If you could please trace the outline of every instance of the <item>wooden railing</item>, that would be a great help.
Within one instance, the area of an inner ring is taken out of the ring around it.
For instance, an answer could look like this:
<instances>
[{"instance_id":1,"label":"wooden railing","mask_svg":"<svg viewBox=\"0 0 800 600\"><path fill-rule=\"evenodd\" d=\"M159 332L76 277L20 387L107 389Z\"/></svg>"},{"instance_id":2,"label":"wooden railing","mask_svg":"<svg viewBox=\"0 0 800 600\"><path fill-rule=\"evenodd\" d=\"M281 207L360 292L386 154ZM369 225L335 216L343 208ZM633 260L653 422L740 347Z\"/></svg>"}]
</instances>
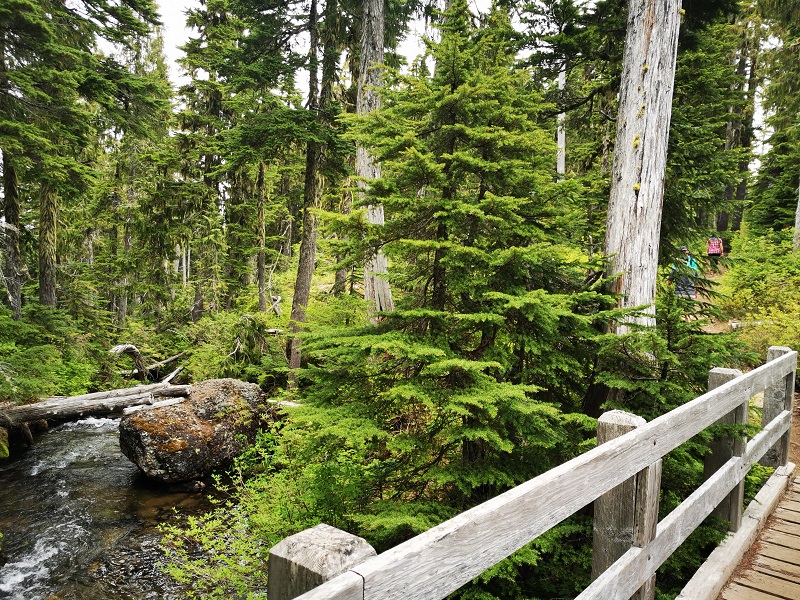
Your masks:
<instances>
[{"instance_id":1,"label":"wooden railing","mask_svg":"<svg viewBox=\"0 0 800 600\"><path fill-rule=\"evenodd\" d=\"M772 347L766 364L743 375L729 369L714 369L709 376L709 392L648 423L644 423L551 470L453 518L381 554L338 569L341 574L299 596L303 600L423 600L440 600L593 501L605 496L631 479L655 491L656 502L649 501L649 515L638 515L634 527L648 531L630 536L634 544L601 573L593 574L594 581L578 596L578 600L626 600L637 594L651 594L653 574L707 516L720 507L735 531L741 518L741 484L750 467L769 452L773 466L787 463L797 353L788 348ZM720 467L708 470L706 481L666 517L656 524L659 467L661 457L717 422L746 422L750 399L764 390L763 428L751 441L736 443L733 438L716 443L709 459ZM288 538L273 548L282 560L270 558L270 600L298 597L288 580L309 565L294 564L291 555L297 545ZM324 563L325 557L310 557L306 548L298 562ZM315 530L307 530L306 541L315 539ZM288 547L290 567L286 567Z\"/></svg>"}]
</instances>

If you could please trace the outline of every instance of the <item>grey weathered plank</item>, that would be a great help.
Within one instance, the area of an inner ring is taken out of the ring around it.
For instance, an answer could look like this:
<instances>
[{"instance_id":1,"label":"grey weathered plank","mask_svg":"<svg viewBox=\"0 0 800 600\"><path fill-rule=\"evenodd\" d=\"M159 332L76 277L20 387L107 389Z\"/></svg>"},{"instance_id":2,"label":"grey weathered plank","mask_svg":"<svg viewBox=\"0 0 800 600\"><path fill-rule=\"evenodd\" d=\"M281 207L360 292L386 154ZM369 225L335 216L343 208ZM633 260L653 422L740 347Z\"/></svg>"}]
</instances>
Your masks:
<instances>
[{"instance_id":1,"label":"grey weathered plank","mask_svg":"<svg viewBox=\"0 0 800 600\"><path fill-rule=\"evenodd\" d=\"M800 513L793 511L784 509L779 506L775 509L774 515L778 518L793 523L800 524Z\"/></svg>"},{"instance_id":2,"label":"grey weathered plank","mask_svg":"<svg viewBox=\"0 0 800 600\"><path fill-rule=\"evenodd\" d=\"M604 493L648 466L740 405L757 392L784 379L796 366L797 352L790 352L742 376L717 388L631 432L596 448L442 524L352 569L364 577L364 600L419 599L442 598L540 535ZM745 468L746 460L733 459L721 473L701 488L706 495L709 487L720 489L728 485L726 495L739 480L731 473ZM338 585L337 579L303 595L303 600L331 598L329 586ZM672 544L688 526L676 521L666 531L670 538L669 543L655 541L659 548ZM762 432L782 436L788 429L789 413ZM654 572L650 565L639 565L641 572ZM721 498L709 496L702 503L719 502ZM735 474L743 478L745 470Z\"/></svg>"},{"instance_id":3,"label":"grey weathered plank","mask_svg":"<svg viewBox=\"0 0 800 600\"><path fill-rule=\"evenodd\" d=\"M787 521L781 519L777 519L771 524L771 528L776 531L781 531L788 534L798 536L800 539L800 524Z\"/></svg>"},{"instance_id":4,"label":"grey weathered plank","mask_svg":"<svg viewBox=\"0 0 800 600\"><path fill-rule=\"evenodd\" d=\"M771 558L788 562L796 562L798 559L797 555L798 553L796 549L780 545L773 544L768 541L764 540L763 535L760 542L759 554Z\"/></svg>"},{"instance_id":5,"label":"grey weathered plank","mask_svg":"<svg viewBox=\"0 0 800 600\"><path fill-rule=\"evenodd\" d=\"M635 510L636 478L632 477L595 500L594 505L592 560L592 578L596 578L602 573L631 547L635 525ZM646 424L645 418L618 410L612 410L603 414L598 421L597 430L597 444L599 445L616 438Z\"/></svg>"},{"instance_id":6,"label":"grey weathered plank","mask_svg":"<svg viewBox=\"0 0 800 600\"><path fill-rule=\"evenodd\" d=\"M795 550L796 554L794 561L796 562L800 561L800 557L796 551L800 548L799 540L797 536L789 535L779 531L769 528L764 533L761 539L766 542Z\"/></svg>"},{"instance_id":7,"label":"grey weathered plank","mask_svg":"<svg viewBox=\"0 0 800 600\"><path fill-rule=\"evenodd\" d=\"M784 561L763 555L759 555L753 560L752 565L753 569L766 575L779 577L795 583L800 584L800 565Z\"/></svg>"},{"instance_id":8,"label":"grey weathered plank","mask_svg":"<svg viewBox=\"0 0 800 600\"><path fill-rule=\"evenodd\" d=\"M709 444L710 451L704 458L704 479L708 479L729 459L733 456L742 456L747 440L732 434L716 435ZM744 480L742 480L722 502L714 510L714 515L730 523L730 531L736 532L741 525L744 493ZM742 375L741 371L737 369L714 368L709 372L707 389L711 390ZM716 424L728 424L746 425L748 421L749 399L733 411L722 417Z\"/></svg>"},{"instance_id":9,"label":"grey weathered plank","mask_svg":"<svg viewBox=\"0 0 800 600\"><path fill-rule=\"evenodd\" d=\"M784 379L767 386L764 391L762 418L762 426L770 421L778 414L785 410L791 410L795 380L795 375L792 371ZM761 459L761 464L774 467L785 464L788 460L790 445L790 433L789 432ZM792 348L776 346L768 348L767 357L767 363L781 356L792 354Z\"/></svg>"},{"instance_id":10,"label":"grey weathered plank","mask_svg":"<svg viewBox=\"0 0 800 600\"><path fill-rule=\"evenodd\" d=\"M754 570L747 570L740 575L737 579L742 584L765 593L772 594L780 598L800 598L800 584L785 580L781 578L769 576Z\"/></svg>"},{"instance_id":11,"label":"grey weathered plank","mask_svg":"<svg viewBox=\"0 0 800 600\"><path fill-rule=\"evenodd\" d=\"M743 456L732 458L710 478L659 523L655 540L643 548L633 548L581 593L575 600L627 600L649 576L654 573L713 510L747 472L775 442L781 438L789 424L789 413L785 411L749 443Z\"/></svg>"},{"instance_id":12,"label":"grey weathered plank","mask_svg":"<svg viewBox=\"0 0 800 600\"><path fill-rule=\"evenodd\" d=\"M747 587L734 583L727 587L722 594L722 600L784 600L774 595L765 593L761 591Z\"/></svg>"},{"instance_id":13,"label":"grey weathered plank","mask_svg":"<svg viewBox=\"0 0 800 600\"><path fill-rule=\"evenodd\" d=\"M792 511L800 513L800 501L793 500L787 499L782 502L780 506L784 509L788 511Z\"/></svg>"}]
</instances>

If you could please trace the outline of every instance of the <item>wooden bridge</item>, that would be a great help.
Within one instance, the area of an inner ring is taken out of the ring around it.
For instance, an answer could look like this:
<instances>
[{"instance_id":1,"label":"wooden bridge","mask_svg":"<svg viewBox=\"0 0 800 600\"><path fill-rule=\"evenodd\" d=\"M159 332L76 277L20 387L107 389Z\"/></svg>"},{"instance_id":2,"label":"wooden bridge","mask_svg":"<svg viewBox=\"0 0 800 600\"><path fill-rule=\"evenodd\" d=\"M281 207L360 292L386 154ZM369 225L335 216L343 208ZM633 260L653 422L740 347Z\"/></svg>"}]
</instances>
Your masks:
<instances>
[{"instance_id":1,"label":"wooden bridge","mask_svg":"<svg viewBox=\"0 0 800 600\"><path fill-rule=\"evenodd\" d=\"M709 375L709 392L649 423L633 415L614 410L600 418L597 447L379 555L361 539L323 524L279 542L269 553L269 600L400 600L440 600L591 502L595 503L592 582L575 600L602 600L653 599L656 570L712 512L729 522L731 532L683 589L678 600L800 600L800 483L794 483L794 465L788 461L797 353L789 348L773 347L768 352L766 364L745 374L731 369L713 369ZM750 441L730 434L715 437L705 463L705 482L668 515L658 522L658 503L662 457L707 428L718 423L746 424L752 399L763 392L762 429ZM744 477L756 461L778 468L744 511Z\"/></svg>"},{"instance_id":2,"label":"wooden bridge","mask_svg":"<svg viewBox=\"0 0 800 600\"><path fill-rule=\"evenodd\" d=\"M748 554L740 564L738 569L723 589L720 600L769 600L800 599L800 480L796 476Z\"/></svg>"}]
</instances>

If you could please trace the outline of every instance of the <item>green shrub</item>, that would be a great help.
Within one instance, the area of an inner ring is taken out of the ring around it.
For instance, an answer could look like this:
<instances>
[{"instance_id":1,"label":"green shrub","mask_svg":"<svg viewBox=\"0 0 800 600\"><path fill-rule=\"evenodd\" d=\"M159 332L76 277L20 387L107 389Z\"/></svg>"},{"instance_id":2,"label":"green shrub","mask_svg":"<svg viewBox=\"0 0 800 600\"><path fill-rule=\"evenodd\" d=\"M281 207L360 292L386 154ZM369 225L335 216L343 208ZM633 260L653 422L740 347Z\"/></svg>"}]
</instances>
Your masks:
<instances>
[{"instance_id":1,"label":"green shrub","mask_svg":"<svg viewBox=\"0 0 800 600\"><path fill-rule=\"evenodd\" d=\"M82 394L97 388L104 356L103 341L91 333L82 333L67 313L37 305L24 307L21 320L14 320L8 310L0 308L0 400L23 402L35 400L46 396Z\"/></svg>"}]
</instances>

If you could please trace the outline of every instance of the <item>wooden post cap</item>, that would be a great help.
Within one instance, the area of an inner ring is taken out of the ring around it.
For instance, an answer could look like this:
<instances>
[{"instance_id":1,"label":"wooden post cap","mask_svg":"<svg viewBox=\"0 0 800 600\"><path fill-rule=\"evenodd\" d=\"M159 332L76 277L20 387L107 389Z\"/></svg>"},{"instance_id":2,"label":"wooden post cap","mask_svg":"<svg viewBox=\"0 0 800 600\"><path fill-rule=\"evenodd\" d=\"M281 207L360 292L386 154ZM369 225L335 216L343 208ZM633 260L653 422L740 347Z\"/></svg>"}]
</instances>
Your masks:
<instances>
[{"instance_id":1,"label":"wooden post cap","mask_svg":"<svg viewBox=\"0 0 800 600\"><path fill-rule=\"evenodd\" d=\"M286 538L271 548L269 555L268 578L268 597L272 600L290 600L343 573L377 554L370 544L364 539L326 524L321 524Z\"/></svg>"}]
</instances>

